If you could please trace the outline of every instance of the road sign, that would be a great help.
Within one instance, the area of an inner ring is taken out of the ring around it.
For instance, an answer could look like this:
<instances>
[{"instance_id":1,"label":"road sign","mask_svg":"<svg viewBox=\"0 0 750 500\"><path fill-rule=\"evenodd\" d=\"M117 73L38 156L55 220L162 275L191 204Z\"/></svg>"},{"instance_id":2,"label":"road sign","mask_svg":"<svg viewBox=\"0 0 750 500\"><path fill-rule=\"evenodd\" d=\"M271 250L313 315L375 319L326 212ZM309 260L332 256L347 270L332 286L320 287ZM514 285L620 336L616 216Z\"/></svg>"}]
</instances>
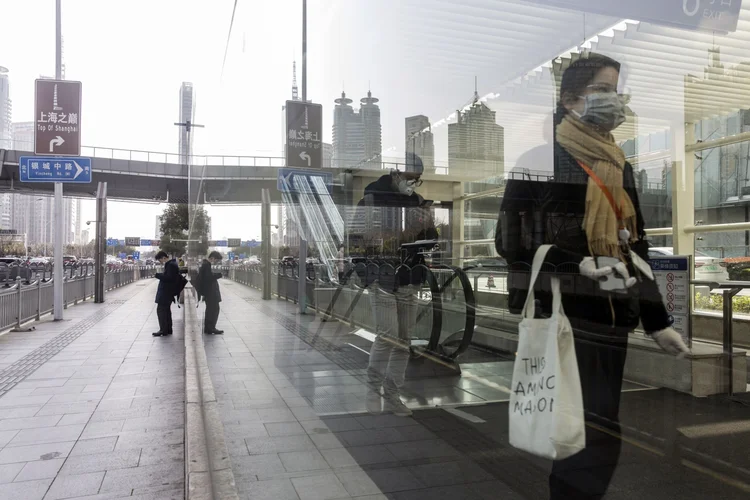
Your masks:
<instances>
[{"instance_id":1,"label":"road sign","mask_svg":"<svg viewBox=\"0 0 750 500\"><path fill-rule=\"evenodd\" d=\"M74 183L91 183L92 179L91 162L91 158L77 157L23 156L19 157L20 179L23 182L51 182Z\"/></svg>"},{"instance_id":2,"label":"road sign","mask_svg":"<svg viewBox=\"0 0 750 500\"><path fill-rule=\"evenodd\" d=\"M35 141L34 151L36 155L79 156L81 148L80 132L81 128L81 82L61 80L36 79L35 84Z\"/></svg>"},{"instance_id":3,"label":"road sign","mask_svg":"<svg viewBox=\"0 0 750 500\"><path fill-rule=\"evenodd\" d=\"M228 237L227 246L232 248L241 246L241 239L239 238L229 238Z\"/></svg>"},{"instance_id":4,"label":"road sign","mask_svg":"<svg viewBox=\"0 0 750 500\"><path fill-rule=\"evenodd\" d=\"M306 177L311 190L309 192L315 192L315 185L311 179L317 177L322 178L324 185L330 189L333 180L331 172L306 170L286 168L282 168L278 169L277 188L280 192L301 192L297 187L298 183L294 181L295 177Z\"/></svg>"},{"instance_id":5,"label":"road sign","mask_svg":"<svg viewBox=\"0 0 750 500\"><path fill-rule=\"evenodd\" d=\"M109 246L117 246L118 244L118 240L113 238L108 238L106 241L106 245Z\"/></svg>"},{"instance_id":6,"label":"road sign","mask_svg":"<svg viewBox=\"0 0 750 500\"><path fill-rule=\"evenodd\" d=\"M254 239L250 241L249 241L247 245L248 247L253 248L257 247L261 245L261 242L259 242Z\"/></svg>"},{"instance_id":7,"label":"road sign","mask_svg":"<svg viewBox=\"0 0 750 500\"><path fill-rule=\"evenodd\" d=\"M137 261L138 260L140 260L140 252L138 251L134 251L132 255L133 255L133 259Z\"/></svg>"},{"instance_id":8,"label":"road sign","mask_svg":"<svg viewBox=\"0 0 750 500\"><path fill-rule=\"evenodd\" d=\"M234 258L235 256L233 252L229 252L228 254L228 258L230 261L234 261Z\"/></svg>"},{"instance_id":9,"label":"road sign","mask_svg":"<svg viewBox=\"0 0 750 500\"><path fill-rule=\"evenodd\" d=\"M322 105L308 102L296 101L286 101L286 167L321 168L322 162Z\"/></svg>"},{"instance_id":10,"label":"road sign","mask_svg":"<svg viewBox=\"0 0 750 500\"><path fill-rule=\"evenodd\" d=\"M127 246L136 247L140 246L141 240L139 237L126 237L125 240L125 245Z\"/></svg>"}]
</instances>

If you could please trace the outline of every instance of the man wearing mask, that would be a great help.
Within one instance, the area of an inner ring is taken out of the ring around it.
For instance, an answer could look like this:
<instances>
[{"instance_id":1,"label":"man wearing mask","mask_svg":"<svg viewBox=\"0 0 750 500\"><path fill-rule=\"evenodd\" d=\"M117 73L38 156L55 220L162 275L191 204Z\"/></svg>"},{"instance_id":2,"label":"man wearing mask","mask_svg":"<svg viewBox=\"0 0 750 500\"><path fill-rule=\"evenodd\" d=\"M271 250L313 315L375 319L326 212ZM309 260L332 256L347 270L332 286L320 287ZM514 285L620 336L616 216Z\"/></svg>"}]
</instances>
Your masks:
<instances>
[{"instance_id":1,"label":"man wearing mask","mask_svg":"<svg viewBox=\"0 0 750 500\"><path fill-rule=\"evenodd\" d=\"M151 334L156 337L170 335L173 333L172 323L171 306L174 300L179 278L179 267L175 259L170 259L166 252L161 251L156 255L155 260L164 266L164 272L155 274L155 278L159 280L159 283L155 300L157 304L157 315L159 323L159 331Z\"/></svg>"},{"instance_id":2,"label":"man wearing mask","mask_svg":"<svg viewBox=\"0 0 750 500\"><path fill-rule=\"evenodd\" d=\"M400 389L403 384L410 353L410 334L416 324L417 308L416 294L424 279L423 270L424 259L415 248L402 260L385 255L378 274L367 273L366 282L376 324L376 338L371 349L367 373L368 379L368 391L366 397L367 410L374 414L386 412L401 416L409 416L413 412L400 400ZM404 171L394 170L366 187L364 196L358 205L358 211L364 211L366 237L390 243L391 253L399 251L400 245L421 240L436 240L438 236L429 207L432 204L414 191L420 186L423 167L421 159L416 155L408 153ZM389 253L383 247L378 253ZM402 225L402 213L406 217Z\"/></svg>"},{"instance_id":3,"label":"man wearing mask","mask_svg":"<svg viewBox=\"0 0 750 500\"><path fill-rule=\"evenodd\" d=\"M198 276L198 301L202 297L206 304L205 318L204 323L204 334L223 334L224 332L216 328L217 323L220 310L221 295L218 280L222 277L222 273L214 273L211 266L220 264L223 259L221 254L216 251L212 251L207 258L203 260Z\"/></svg>"}]
</instances>

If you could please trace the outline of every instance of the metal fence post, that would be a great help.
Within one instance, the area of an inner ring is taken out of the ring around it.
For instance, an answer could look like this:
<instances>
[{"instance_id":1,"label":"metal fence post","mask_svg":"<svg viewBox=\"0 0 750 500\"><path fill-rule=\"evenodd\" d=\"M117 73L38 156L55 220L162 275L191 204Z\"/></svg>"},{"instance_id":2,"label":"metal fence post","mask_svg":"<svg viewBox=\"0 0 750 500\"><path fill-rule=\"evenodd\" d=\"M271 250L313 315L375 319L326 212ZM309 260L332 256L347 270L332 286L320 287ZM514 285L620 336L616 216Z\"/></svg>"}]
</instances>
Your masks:
<instances>
[{"instance_id":1,"label":"metal fence post","mask_svg":"<svg viewBox=\"0 0 750 500\"><path fill-rule=\"evenodd\" d=\"M37 306L36 319L38 322L41 318L41 310L42 290L42 283L43 279L39 277L38 273L37 276Z\"/></svg>"},{"instance_id":2,"label":"metal fence post","mask_svg":"<svg viewBox=\"0 0 750 500\"><path fill-rule=\"evenodd\" d=\"M18 289L17 298L18 302L17 313L17 327L19 328L21 327L22 315L22 280L19 275L16 278L16 282Z\"/></svg>"},{"instance_id":3,"label":"metal fence post","mask_svg":"<svg viewBox=\"0 0 750 500\"><path fill-rule=\"evenodd\" d=\"M63 309L67 309L68 305L68 301L65 292L70 290L70 286L67 286L68 282L68 278L67 277L63 277Z\"/></svg>"}]
</instances>

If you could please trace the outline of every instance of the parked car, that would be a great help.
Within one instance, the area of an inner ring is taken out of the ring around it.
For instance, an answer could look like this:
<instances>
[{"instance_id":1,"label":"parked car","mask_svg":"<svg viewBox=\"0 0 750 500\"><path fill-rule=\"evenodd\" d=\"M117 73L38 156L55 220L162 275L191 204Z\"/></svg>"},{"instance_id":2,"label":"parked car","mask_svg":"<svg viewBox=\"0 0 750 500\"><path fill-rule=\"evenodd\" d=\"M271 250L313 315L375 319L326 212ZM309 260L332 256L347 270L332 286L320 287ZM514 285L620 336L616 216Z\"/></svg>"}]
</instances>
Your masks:
<instances>
[{"instance_id":1,"label":"parked car","mask_svg":"<svg viewBox=\"0 0 750 500\"><path fill-rule=\"evenodd\" d=\"M722 282L730 280L724 259L710 256L698 250L695 250L694 262L695 268L695 280ZM651 247L648 251L649 257L669 256L674 255L673 251L673 247Z\"/></svg>"},{"instance_id":2,"label":"parked car","mask_svg":"<svg viewBox=\"0 0 750 500\"><path fill-rule=\"evenodd\" d=\"M63 262L65 266L69 266L70 265L75 266L79 263L77 257L68 255L64 255L63 258Z\"/></svg>"}]
</instances>

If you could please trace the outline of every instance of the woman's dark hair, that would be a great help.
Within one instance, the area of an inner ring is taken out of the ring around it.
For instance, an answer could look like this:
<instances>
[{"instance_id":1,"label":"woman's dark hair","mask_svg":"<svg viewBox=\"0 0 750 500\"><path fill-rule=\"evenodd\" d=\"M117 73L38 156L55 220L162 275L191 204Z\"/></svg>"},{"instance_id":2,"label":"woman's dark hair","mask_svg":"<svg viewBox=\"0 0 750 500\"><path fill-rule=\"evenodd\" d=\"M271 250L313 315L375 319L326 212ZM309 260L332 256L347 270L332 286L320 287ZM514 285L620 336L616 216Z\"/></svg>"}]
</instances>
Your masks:
<instances>
[{"instance_id":1,"label":"woman's dark hair","mask_svg":"<svg viewBox=\"0 0 750 500\"><path fill-rule=\"evenodd\" d=\"M564 99L567 94L577 95L581 95L585 89L594 79L596 75L601 69L609 67L613 68L620 72L621 68L621 64L617 61L601 54L591 53L586 57L582 57L571 63L563 74L560 86L560 90L557 108L555 113L554 126L559 125L568 112L564 105Z\"/></svg>"},{"instance_id":2,"label":"woman's dark hair","mask_svg":"<svg viewBox=\"0 0 750 500\"><path fill-rule=\"evenodd\" d=\"M157 253L155 257L155 260L160 260L160 259L168 257L168 255L166 252L162 251L161 251Z\"/></svg>"},{"instance_id":3,"label":"woman's dark hair","mask_svg":"<svg viewBox=\"0 0 750 500\"><path fill-rule=\"evenodd\" d=\"M208 255L208 259L216 259L223 260L222 254L217 251L213 251Z\"/></svg>"}]
</instances>

